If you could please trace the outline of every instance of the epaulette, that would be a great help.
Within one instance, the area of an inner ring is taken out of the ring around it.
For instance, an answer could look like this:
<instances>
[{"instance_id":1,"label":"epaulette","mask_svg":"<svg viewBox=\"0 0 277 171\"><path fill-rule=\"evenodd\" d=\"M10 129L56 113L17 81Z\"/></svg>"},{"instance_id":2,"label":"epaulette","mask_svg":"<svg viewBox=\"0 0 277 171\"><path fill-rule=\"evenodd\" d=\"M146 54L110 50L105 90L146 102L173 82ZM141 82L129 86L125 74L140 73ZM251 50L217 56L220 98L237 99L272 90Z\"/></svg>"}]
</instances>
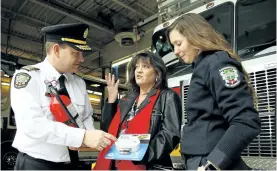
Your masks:
<instances>
[{"instance_id":1,"label":"epaulette","mask_svg":"<svg viewBox=\"0 0 277 171\"><path fill-rule=\"evenodd\" d=\"M27 65L29 66L25 66L21 67L21 69L29 71L36 71L40 70L40 69L32 65Z\"/></svg>"}]
</instances>

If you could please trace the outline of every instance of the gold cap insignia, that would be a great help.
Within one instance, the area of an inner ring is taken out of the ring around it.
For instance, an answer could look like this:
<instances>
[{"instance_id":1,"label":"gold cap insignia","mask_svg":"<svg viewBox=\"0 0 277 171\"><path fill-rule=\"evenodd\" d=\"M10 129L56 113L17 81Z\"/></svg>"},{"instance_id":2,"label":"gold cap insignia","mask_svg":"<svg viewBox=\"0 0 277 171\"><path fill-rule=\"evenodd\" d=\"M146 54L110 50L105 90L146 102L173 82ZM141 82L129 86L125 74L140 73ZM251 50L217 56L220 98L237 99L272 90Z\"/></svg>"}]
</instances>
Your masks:
<instances>
[{"instance_id":1,"label":"gold cap insignia","mask_svg":"<svg viewBox=\"0 0 277 171\"><path fill-rule=\"evenodd\" d=\"M87 28L84 33L83 36L85 38L87 38L88 32L88 28Z\"/></svg>"}]
</instances>

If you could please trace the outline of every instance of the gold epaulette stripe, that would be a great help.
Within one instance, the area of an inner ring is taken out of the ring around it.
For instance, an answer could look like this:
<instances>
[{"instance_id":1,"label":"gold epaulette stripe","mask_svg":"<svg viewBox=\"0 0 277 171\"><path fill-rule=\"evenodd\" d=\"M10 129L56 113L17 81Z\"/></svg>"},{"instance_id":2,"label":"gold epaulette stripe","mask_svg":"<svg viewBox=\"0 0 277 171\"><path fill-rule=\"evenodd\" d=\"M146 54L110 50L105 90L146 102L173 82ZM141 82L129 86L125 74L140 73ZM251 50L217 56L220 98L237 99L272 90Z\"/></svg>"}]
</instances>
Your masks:
<instances>
[{"instance_id":1,"label":"gold epaulette stripe","mask_svg":"<svg viewBox=\"0 0 277 171\"><path fill-rule=\"evenodd\" d=\"M74 39L68 38L61 38L62 41L71 42L72 43L81 44L85 45L86 43L86 41Z\"/></svg>"},{"instance_id":2,"label":"gold epaulette stripe","mask_svg":"<svg viewBox=\"0 0 277 171\"><path fill-rule=\"evenodd\" d=\"M19 69L21 69L29 71L36 71L40 70L40 69L34 66L30 65L26 66L24 66Z\"/></svg>"}]
</instances>

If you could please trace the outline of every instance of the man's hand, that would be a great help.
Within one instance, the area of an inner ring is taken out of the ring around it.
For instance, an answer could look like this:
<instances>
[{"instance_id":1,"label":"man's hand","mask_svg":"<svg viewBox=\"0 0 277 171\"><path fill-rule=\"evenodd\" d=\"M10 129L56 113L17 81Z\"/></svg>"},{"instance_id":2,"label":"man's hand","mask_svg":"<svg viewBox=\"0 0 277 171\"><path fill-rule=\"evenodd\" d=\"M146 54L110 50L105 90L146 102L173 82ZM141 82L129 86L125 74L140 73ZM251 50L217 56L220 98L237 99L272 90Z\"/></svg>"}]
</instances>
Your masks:
<instances>
[{"instance_id":1,"label":"man's hand","mask_svg":"<svg viewBox=\"0 0 277 171\"><path fill-rule=\"evenodd\" d=\"M108 133L104 132L100 130L86 130L83 141L83 145L87 146L88 147L97 149L97 150L101 151L112 143L111 141L115 141L118 139L112 135Z\"/></svg>"},{"instance_id":2,"label":"man's hand","mask_svg":"<svg viewBox=\"0 0 277 171\"><path fill-rule=\"evenodd\" d=\"M76 151L91 152L96 152L99 150L94 149L96 148L82 147L77 148L75 147L67 147L71 150Z\"/></svg>"},{"instance_id":3,"label":"man's hand","mask_svg":"<svg viewBox=\"0 0 277 171\"><path fill-rule=\"evenodd\" d=\"M74 151L78 151L79 149L80 148L72 147L67 147L71 150Z\"/></svg>"}]
</instances>

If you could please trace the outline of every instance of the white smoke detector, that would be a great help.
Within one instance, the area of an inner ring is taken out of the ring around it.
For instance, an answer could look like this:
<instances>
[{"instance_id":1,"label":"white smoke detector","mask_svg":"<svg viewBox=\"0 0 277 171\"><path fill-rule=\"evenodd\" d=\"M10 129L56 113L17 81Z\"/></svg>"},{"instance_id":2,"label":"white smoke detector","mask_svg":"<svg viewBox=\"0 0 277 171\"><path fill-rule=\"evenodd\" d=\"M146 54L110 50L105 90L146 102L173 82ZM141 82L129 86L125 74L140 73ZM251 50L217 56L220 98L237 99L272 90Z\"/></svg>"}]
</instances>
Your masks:
<instances>
[{"instance_id":1,"label":"white smoke detector","mask_svg":"<svg viewBox=\"0 0 277 171\"><path fill-rule=\"evenodd\" d=\"M121 32L117 34L116 33L115 40L121 44L119 45L123 47L130 46L134 45L134 43L140 40L140 35L138 34L133 33L135 32Z\"/></svg>"},{"instance_id":2,"label":"white smoke detector","mask_svg":"<svg viewBox=\"0 0 277 171\"><path fill-rule=\"evenodd\" d=\"M133 152L136 152L140 150L140 139L136 136L135 136L128 134L124 134L120 136L115 143L116 148L120 153L121 154L129 154Z\"/></svg>"}]
</instances>

